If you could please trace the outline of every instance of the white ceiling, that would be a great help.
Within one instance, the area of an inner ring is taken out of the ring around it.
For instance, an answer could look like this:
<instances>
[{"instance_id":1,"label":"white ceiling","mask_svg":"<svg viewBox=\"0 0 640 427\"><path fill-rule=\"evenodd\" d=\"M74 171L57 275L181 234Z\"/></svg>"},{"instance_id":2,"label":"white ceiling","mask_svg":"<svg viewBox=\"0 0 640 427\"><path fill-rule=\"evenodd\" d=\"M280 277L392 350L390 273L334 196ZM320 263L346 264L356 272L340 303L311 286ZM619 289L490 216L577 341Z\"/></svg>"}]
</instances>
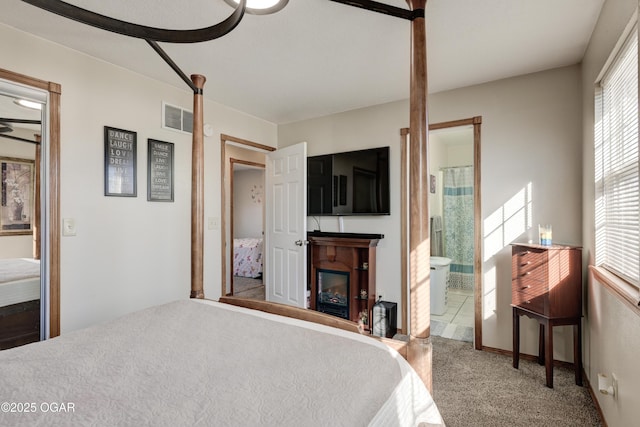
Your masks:
<instances>
[{"instance_id":1,"label":"white ceiling","mask_svg":"<svg viewBox=\"0 0 640 427\"><path fill-rule=\"evenodd\" d=\"M409 91L410 23L404 20L325 0L291 0L281 12L266 16L246 15L236 29L220 39L192 45L161 43L162 47L186 74L203 74L208 78L203 91L207 98L274 123L281 124L408 98ZM604 0L429 0L427 4L428 84L432 93L578 63L582 58ZM181 88L188 89L185 84L144 41L99 30L55 15L18 0L0 0L0 22ZM68 0L68 2L100 13L139 24L180 29L205 27L221 21L234 10L222 0L192 0L188 2L171 0ZM407 9L406 0L381 0L388 4Z\"/></svg>"}]
</instances>

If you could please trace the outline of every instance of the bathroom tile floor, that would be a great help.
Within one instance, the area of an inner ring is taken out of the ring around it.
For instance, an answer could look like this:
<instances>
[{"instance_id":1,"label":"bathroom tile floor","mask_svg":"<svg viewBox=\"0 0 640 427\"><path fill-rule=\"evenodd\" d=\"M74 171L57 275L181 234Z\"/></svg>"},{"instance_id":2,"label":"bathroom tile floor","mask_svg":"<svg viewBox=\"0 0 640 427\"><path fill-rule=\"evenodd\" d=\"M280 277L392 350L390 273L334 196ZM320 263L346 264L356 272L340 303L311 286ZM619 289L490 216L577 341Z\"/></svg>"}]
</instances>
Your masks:
<instances>
[{"instance_id":1,"label":"bathroom tile floor","mask_svg":"<svg viewBox=\"0 0 640 427\"><path fill-rule=\"evenodd\" d=\"M447 300L447 308L444 314L440 315L431 314L432 326L432 334L446 338L467 341L473 341L474 311L474 305L473 290L468 290L449 288Z\"/></svg>"}]
</instances>

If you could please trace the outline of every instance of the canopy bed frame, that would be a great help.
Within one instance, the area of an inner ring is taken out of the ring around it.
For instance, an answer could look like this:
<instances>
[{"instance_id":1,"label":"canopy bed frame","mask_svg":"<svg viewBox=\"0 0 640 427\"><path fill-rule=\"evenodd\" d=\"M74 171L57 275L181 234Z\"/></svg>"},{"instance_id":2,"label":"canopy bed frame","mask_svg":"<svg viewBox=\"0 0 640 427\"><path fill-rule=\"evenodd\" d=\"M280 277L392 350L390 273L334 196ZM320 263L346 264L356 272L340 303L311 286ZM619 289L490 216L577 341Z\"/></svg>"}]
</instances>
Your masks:
<instances>
[{"instance_id":1,"label":"canopy bed frame","mask_svg":"<svg viewBox=\"0 0 640 427\"><path fill-rule=\"evenodd\" d=\"M411 25L410 125L409 135L410 141L409 190L409 298L410 318L408 328L410 335L408 344L384 339L404 355L430 391L432 382L431 367L432 350L430 338L430 289L429 274L430 270L429 217L428 196L429 192L428 151L427 72L425 12L426 0L407 0L409 10L395 7L369 0L329 0L347 5L385 14L410 21ZM192 162L191 237L191 298L204 299L203 283L204 195L203 97L204 76L195 74L188 78L159 46L156 42L191 43L213 40L226 34L236 27L244 15L246 8L246 0L240 0L233 13L224 21L206 28L191 30L173 30L148 27L107 17L60 1L42 0L22 0L27 3L56 14L102 29L145 40L194 92ZM315 313L311 313L267 303L258 304L232 298L222 297L221 301L277 313L282 315L324 322L328 321Z\"/></svg>"}]
</instances>

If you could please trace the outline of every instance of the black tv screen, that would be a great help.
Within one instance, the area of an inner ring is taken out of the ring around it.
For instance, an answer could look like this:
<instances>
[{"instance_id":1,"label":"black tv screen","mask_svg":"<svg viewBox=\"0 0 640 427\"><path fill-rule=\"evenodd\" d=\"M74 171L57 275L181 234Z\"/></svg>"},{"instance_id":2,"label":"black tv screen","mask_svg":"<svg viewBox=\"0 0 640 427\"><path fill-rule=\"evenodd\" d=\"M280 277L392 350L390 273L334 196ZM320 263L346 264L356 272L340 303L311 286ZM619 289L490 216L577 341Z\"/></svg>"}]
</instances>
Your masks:
<instances>
[{"instance_id":1,"label":"black tv screen","mask_svg":"<svg viewBox=\"0 0 640 427\"><path fill-rule=\"evenodd\" d=\"M389 147L377 148L307 157L307 214L320 216L329 215L390 215L389 186Z\"/></svg>"}]
</instances>

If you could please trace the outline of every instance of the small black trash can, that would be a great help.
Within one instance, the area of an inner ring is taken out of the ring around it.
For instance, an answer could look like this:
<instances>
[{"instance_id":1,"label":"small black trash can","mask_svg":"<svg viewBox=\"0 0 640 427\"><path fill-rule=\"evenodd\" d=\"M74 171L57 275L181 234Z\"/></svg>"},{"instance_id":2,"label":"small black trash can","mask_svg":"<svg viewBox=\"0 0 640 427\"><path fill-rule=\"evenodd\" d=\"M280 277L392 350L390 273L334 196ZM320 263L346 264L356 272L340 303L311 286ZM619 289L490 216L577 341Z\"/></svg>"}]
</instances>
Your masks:
<instances>
[{"instance_id":1,"label":"small black trash can","mask_svg":"<svg viewBox=\"0 0 640 427\"><path fill-rule=\"evenodd\" d=\"M384 301L380 298L374 305L372 309L372 334L376 336L391 338L397 333L397 303Z\"/></svg>"}]
</instances>

